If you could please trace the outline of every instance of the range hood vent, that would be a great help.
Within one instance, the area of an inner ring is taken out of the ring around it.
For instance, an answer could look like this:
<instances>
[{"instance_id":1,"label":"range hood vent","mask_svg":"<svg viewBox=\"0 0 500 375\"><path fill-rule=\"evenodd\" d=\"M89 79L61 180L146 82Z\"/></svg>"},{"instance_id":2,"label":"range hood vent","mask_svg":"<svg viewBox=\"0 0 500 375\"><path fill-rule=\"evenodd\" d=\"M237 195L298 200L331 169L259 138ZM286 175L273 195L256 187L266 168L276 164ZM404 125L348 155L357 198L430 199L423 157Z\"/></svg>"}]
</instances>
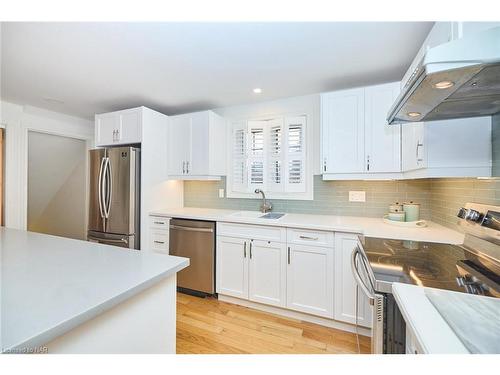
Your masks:
<instances>
[{"instance_id":1,"label":"range hood vent","mask_svg":"<svg viewBox=\"0 0 500 375\"><path fill-rule=\"evenodd\" d=\"M429 50L416 68L389 112L387 119L389 124L450 119L492 115L500 113L500 27L478 33L475 35L440 45Z\"/></svg>"}]
</instances>

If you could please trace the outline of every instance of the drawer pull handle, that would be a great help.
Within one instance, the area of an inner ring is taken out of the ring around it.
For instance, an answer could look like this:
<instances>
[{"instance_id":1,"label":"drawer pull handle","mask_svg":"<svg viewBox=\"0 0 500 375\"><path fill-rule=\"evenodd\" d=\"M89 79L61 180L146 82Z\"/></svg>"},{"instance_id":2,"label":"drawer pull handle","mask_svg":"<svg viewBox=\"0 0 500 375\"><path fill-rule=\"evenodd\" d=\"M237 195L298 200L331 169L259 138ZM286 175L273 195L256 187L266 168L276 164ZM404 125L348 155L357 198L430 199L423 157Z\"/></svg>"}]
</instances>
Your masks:
<instances>
[{"instance_id":1,"label":"drawer pull handle","mask_svg":"<svg viewBox=\"0 0 500 375\"><path fill-rule=\"evenodd\" d=\"M163 225L165 225L165 222L155 221L154 224Z\"/></svg>"},{"instance_id":2,"label":"drawer pull handle","mask_svg":"<svg viewBox=\"0 0 500 375\"><path fill-rule=\"evenodd\" d=\"M319 239L318 237L313 237L300 235L299 237L300 239L309 240L313 240L315 241Z\"/></svg>"},{"instance_id":3,"label":"drawer pull handle","mask_svg":"<svg viewBox=\"0 0 500 375\"><path fill-rule=\"evenodd\" d=\"M160 241L154 240L154 243L159 244L164 244L165 242L164 241Z\"/></svg>"}]
</instances>

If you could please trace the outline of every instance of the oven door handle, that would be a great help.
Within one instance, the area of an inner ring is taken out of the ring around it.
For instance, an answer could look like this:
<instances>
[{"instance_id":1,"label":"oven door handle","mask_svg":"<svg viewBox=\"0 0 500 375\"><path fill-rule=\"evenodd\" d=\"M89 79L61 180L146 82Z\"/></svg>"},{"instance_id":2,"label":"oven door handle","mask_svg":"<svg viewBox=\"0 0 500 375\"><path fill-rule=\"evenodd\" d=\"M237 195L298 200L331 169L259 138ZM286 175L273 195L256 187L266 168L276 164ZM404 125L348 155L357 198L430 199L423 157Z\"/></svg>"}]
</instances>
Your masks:
<instances>
[{"instance_id":1,"label":"oven door handle","mask_svg":"<svg viewBox=\"0 0 500 375\"><path fill-rule=\"evenodd\" d=\"M359 254L359 249L356 247L353 251L351 255L351 266L354 278L356 282L366 296L368 297L370 305L374 305L375 300L374 295L374 294L370 292L368 288L361 278L359 274L357 264L356 266L356 261L357 257Z\"/></svg>"}]
</instances>

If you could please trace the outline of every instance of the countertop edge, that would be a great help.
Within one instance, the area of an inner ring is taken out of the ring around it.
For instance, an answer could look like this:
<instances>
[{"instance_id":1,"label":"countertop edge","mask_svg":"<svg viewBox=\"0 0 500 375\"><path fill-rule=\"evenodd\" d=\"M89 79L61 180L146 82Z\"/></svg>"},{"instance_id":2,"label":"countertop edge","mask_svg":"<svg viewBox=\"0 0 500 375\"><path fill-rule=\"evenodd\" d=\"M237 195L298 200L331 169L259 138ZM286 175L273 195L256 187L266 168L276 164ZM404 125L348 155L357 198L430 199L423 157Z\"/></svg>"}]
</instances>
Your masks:
<instances>
[{"instance_id":1,"label":"countertop edge","mask_svg":"<svg viewBox=\"0 0 500 375\"><path fill-rule=\"evenodd\" d=\"M379 237L393 239L413 240L417 241L443 243L449 244L460 245L463 243L464 235L457 231L443 226L430 221L430 228L404 228L402 229L419 231L427 229L441 230L445 230L448 234L443 240L439 239L428 240L415 238L422 234L420 231L416 236L400 236L401 228L394 225L394 234L387 233L389 227L385 227L386 231L381 235L375 230L357 225L336 225L332 224L326 225L310 223L283 222L279 219L267 222L257 219L234 217L230 217L231 213L238 212L234 210L220 209L226 213L215 214L209 213L200 214L192 213L184 213L180 212L176 209L166 210L151 211L148 215L161 217L212 221L228 223L234 223L254 225L261 225L302 229L329 231L360 234L366 236ZM371 217L347 217L361 220L366 219L371 220L376 219ZM305 214L308 216L329 217L329 215L317 215ZM300 215L302 214L290 213L290 215ZM187 209L197 209L190 207Z\"/></svg>"},{"instance_id":2,"label":"countertop edge","mask_svg":"<svg viewBox=\"0 0 500 375\"><path fill-rule=\"evenodd\" d=\"M158 274L149 279L144 281L129 289L99 304L94 306L89 309L50 328L45 331L35 335L28 339L14 345L2 349L2 353L7 353L16 349L31 348L41 346L68 332L82 324L107 311L121 303L151 287L161 281L175 274L189 265L189 259L179 259L178 264L165 271Z\"/></svg>"},{"instance_id":3,"label":"countertop edge","mask_svg":"<svg viewBox=\"0 0 500 375\"><path fill-rule=\"evenodd\" d=\"M417 340L420 347L428 354L470 354L470 353L453 331L444 319L427 298L424 293L425 288L418 286L399 283L395 282L392 286L392 292L407 325ZM425 321L425 329L418 321ZM440 343L446 342L445 345ZM411 309L409 307L411 301Z\"/></svg>"}]
</instances>

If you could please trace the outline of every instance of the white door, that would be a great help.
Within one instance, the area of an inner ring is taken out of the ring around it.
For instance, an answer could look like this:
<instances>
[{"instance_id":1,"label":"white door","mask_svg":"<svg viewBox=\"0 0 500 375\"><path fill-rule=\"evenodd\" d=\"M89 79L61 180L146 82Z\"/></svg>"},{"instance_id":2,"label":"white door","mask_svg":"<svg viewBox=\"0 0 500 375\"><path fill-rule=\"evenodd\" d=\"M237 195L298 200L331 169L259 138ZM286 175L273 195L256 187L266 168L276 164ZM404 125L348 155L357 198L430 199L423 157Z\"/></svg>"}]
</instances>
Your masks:
<instances>
[{"instance_id":1,"label":"white door","mask_svg":"<svg viewBox=\"0 0 500 375\"><path fill-rule=\"evenodd\" d=\"M254 240L249 243L249 299L253 301L283 307L286 305L286 245L279 242Z\"/></svg>"},{"instance_id":2,"label":"white door","mask_svg":"<svg viewBox=\"0 0 500 375\"><path fill-rule=\"evenodd\" d=\"M333 318L333 295L334 291L333 268L333 248L296 245L290 245L287 249L287 308L299 311L329 318Z\"/></svg>"},{"instance_id":3,"label":"white door","mask_svg":"<svg viewBox=\"0 0 500 375\"><path fill-rule=\"evenodd\" d=\"M424 141L425 130L423 122L417 122L413 123L402 124L402 168L403 172L418 169L425 168L427 164L426 159L426 147Z\"/></svg>"},{"instance_id":4,"label":"white door","mask_svg":"<svg viewBox=\"0 0 500 375\"><path fill-rule=\"evenodd\" d=\"M353 251L357 245L357 234L351 234L335 233L335 294L334 315L336 320L343 321L352 324L356 324L356 308L357 310L357 323L362 326L371 327L371 308L366 297L361 290L356 291L357 285L352 273L351 264L351 256ZM358 303L356 307L356 294Z\"/></svg>"},{"instance_id":5,"label":"white door","mask_svg":"<svg viewBox=\"0 0 500 375\"><path fill-rule=\"evenodd\" d=\"M141 111L134 109L134 110L121 113L120 116L120 127L118 133L118 143L124 144L141 143Z\"/></svg>"},{"instance_id":6,"label":"white door","mask_svg":"<svg viewBox=\"0 0 500 375\"><path fill-rule=\"evenodd\" d=\"M117 141L116 133L120 126L120 116L117 114L103 114L101 115L97 115L95 119L96 135L95 133L96 141L96 146L111 145Z\"/></svg>"},{"instance_id":7,"label":"white door","mask_svg":"<svg viewBox=\"0 0 500 375\"><path fill-rule=\"evenodd\" d=\"M191 138L191 119L190 115L178 115L180 116L175 116L170 119L169 138L169 175L183 175L187 174L187 162L189 161Z\"/></svg>"},{"instance_id":8,"label":"white door","mask_svg":"<svg viewBox=\"0 0 500 375\"><path fill-rule=\"evenodd\" d=\"M189 175L210 175L209 166L209 123L209 112L207 111L192 113L191 116L191 143L190 147L191 153L188 168ZM214 145L212 146L216 147L218 146Z\"/></svg>"},{"instance_id":9,"label":"white door","mask_svg":"<svg viewBox=\"0 0 500 375\"><path fill-rule=\"evenodd\" d=\"M388 125L386 119L387 113L393 104L399 93L399 82L375 86L365 88L365 171L368 173L389 173L401 171L401 125Z\"/></svg>"},{"instance_id":10,"label":"white door","mask_svg":"<svg viewBox=\"0 0 500 375\"><path fill-rule=\"evenodd\" d=\"M221 294L246 299L248 299L248 272L249 240L237 238L221 236L217 236L217 252L216 285L216 291Z\"/></svg>"},{"instance_id":11,"label":"white door","mask_svg":"<svg viewBox=\"0 0 500 375\"><path fill-rule=\"evenodd\" d=\"M327 93L321 95L321 120L322 142L322 173L361 173L365 171L364 148L364 88Z\"/></svg>"}]
</instances>

